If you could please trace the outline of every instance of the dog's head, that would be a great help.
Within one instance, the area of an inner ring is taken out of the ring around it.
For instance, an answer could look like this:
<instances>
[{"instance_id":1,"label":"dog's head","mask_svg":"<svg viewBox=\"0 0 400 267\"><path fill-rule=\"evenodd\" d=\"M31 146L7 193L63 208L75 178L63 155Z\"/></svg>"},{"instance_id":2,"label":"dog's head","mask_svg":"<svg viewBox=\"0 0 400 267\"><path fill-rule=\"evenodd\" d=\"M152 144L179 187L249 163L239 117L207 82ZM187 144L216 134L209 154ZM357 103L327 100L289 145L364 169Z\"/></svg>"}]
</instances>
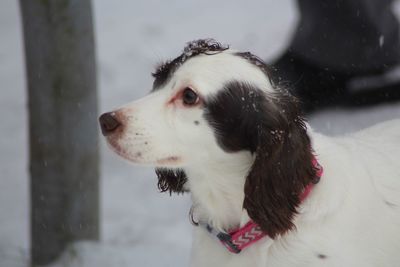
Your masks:
<instances>
[{"instance_id":1,"label":"dog's head","mask_svg":"<svg viewBox=\"0 0 400 267\"><path fill-rule=\"evenodd\" d=\"M100 118L103 133L112 149L118 154L131 162L155 166L159 181L159 186L163 191L182 192L188 179L184 171L185 167L209 161L219 162L236 154L248 153L253 160L252 166L249 170L244 187L245 197L243 205L251 218L273 237L293 228L292 220L300 201L298 196L304 188L315 176L315 171L312 165L312 155L310 142L297 100L284 90L273 86L269 78L267 66L258 58L247 52L243 53L234 51L211 40L198 40L188 44L181 55L173 60L159 66L153 75L155 79L151 93L146 97L128 104L112 112L103 114Z\"/></svg>"}]
</instances>

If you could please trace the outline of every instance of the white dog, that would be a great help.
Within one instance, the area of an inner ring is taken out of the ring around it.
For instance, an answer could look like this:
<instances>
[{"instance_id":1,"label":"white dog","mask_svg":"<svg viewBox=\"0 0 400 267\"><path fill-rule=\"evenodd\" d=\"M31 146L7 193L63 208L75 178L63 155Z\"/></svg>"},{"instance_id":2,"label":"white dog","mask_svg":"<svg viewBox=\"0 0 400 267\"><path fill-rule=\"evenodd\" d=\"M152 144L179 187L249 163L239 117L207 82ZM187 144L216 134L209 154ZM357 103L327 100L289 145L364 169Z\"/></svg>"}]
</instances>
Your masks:
<instances>
[{"instance_id":1,"label":"white dog","mask_svg":"<svg viewBox=\"0 0 400 267\"><path fill-rule=\"evenodd\" d=\"M180 56L160 66L153 75L155 79L152 92L146 97L99 117L102 130L110 146L116 153L134 163L156 166L160 190L172 192L190 192L193 202L191 214L195 226L191 266L255 266L335 266L339 267L400 266L400 121L393 121L381 124L350 136L339 138L326 137L312 131L301 116L297 101L285 91L269 81L267 65L251 54L234 51L211 40L198 40L188 44Z\"/></svg>"}]
</instances>

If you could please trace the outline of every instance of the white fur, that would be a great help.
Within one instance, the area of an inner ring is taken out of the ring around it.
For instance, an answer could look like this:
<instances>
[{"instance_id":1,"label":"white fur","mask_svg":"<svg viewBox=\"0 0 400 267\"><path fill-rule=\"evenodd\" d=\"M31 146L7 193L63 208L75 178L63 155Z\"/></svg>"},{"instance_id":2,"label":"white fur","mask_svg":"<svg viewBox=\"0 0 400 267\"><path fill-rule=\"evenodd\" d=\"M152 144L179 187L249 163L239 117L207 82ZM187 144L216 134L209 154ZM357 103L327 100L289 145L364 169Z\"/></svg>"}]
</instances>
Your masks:
<instances>
[{"instance_id":1,"label":"white fur","mask_svg":"<svg viewBox=\"0 0 400 267\"><path fill-rule=\"evenodd\" d=\"M295 220L296 229L273 240L267 237L249 247L237 255L229 252L203 229L195 226L194 231L191 266L250 266L254 267L295 266L352 266L356 267L381 266L400 266L400 170L398 164L400 157L400 120L380 124L353 135L339 138L326 137L307 129L316 155L324 170L323 176L310 195L302 204ZM254 160L250 152L227 153L218 146L212 127L204 119L201 107L184 107L178 100L171 104L167 104L178 91L190 86L204 97L215 95L227 81L234 79L251 83L268 92L274 91L268 80L260 70L242 58L233 55L231 50L211 56L200 55L190 59L182 65L164 87L144 98L129 104L115 111L123 120L124 128L121 135L107 137L112 148L122 156L135 163L174 168L183 167L189 179L187 186L191 193L196 215L221 230L245 224L250 218L242 208L244 195L243 189L246 176Z\"/></svg>"}]
</instances>

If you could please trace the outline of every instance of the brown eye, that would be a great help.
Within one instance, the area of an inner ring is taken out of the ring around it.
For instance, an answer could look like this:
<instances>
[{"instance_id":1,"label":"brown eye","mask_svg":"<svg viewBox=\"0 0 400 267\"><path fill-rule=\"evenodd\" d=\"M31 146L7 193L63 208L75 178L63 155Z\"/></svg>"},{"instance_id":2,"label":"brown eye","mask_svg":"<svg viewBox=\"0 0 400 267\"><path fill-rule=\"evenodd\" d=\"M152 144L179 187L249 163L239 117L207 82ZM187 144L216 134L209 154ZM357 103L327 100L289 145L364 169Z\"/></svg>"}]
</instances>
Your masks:
<instances>
[{"instance_id":1,"label":"brown eye","mask_svg":"<svg viewBox=\"0 0 400 267\"><path fill-rule=\"evenodd\" d=\"M199 99L197 93L190 88L185 88L182 95L182 99L184 104L187 105L194 105L198 103Z\"/></svg>"}]
</instances>

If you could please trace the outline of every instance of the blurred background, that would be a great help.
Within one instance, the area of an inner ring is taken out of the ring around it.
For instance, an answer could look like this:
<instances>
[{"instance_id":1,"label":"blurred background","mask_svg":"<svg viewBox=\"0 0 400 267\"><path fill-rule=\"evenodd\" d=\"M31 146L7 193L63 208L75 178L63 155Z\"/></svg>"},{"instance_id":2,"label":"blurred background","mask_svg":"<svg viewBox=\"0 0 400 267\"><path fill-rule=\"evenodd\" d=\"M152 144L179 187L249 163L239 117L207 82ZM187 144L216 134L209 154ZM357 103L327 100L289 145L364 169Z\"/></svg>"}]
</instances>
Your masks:
<instances>
[{"instance_id":1,"label":"blurred background","mask_svg":"<svg viewBox=\"0 0 400 267\"><path fill-rule=\"evenodd\" d=\"M107 111L126 102L144 96L150 91L152 83L151 73L154 66L161 61L178 55L188 40L211 37L239 50L251 51L268 62L285 50L298 17L295 1L289 0L274 1L270 0L248 1L215 1L151 0L141 1L121 0L117 1L93 0L93 5L98 77L99 113ZM55 267L72 266L122 267L127 266L187 266L191 243L191 226L188 220L190 204L189 196L170 196L166 194L159 194L156 185L156 177L152 169L133 166L115 156L100 138L101 156L100 205L100 242L83 241L70 246L58 260L50 265ZM29 196L27 86L26 82L21 20L18 0L1 0L0 5L0 224L0 267L29 267ZM331 135L349 133L381 121L400 117L400 104L384 104L377 106L359 109L329 109L312 115L309 122L315 130ZM394 9L400 13L398 1Z\"/></svg>"}]
</instances>

